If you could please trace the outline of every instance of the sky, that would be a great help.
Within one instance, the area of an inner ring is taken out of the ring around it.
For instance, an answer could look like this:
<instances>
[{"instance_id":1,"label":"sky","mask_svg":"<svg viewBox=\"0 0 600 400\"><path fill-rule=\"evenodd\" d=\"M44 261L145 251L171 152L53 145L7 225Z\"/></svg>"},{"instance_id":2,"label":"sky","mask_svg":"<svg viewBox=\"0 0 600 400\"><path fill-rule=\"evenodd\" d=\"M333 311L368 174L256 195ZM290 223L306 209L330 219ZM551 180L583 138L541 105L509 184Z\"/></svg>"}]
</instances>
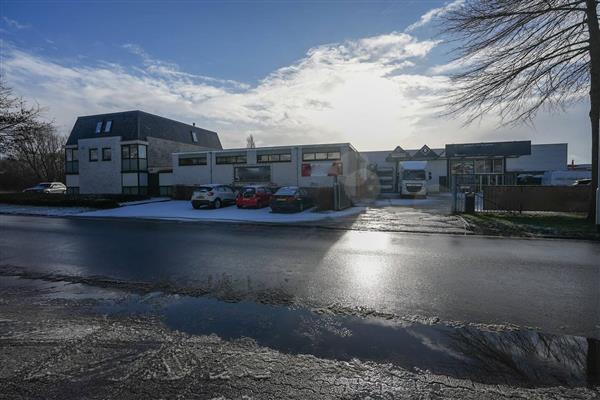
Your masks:
<instances>
[{"instance_id":1,"label":"sky","mask_svg":"<svg viewBox=\"0 0 600 400\"><path fill-rule=\"evenodd\" d=\"M17 95L45 107L45 118L54 120L61 133L68 134L78 116L138 109L217 131L225 148L244 147L247 135L252 134L258 146L350 142L359 150L391 150L398 145L410 150L426 145L439 149L448 143L515 140L530 140L534 143L569 143L569 159L581 164L590 160L590 138L586 99L566 110L540 113L532 125L500 126L494 114L465 127L463 119L444 117L443 98L450 86L449 75L452 71L452 47L437 34L436 17L459 5L462 0L344 1L56 1L0 0L0 75Z\"/></svg>"}]
</instances>

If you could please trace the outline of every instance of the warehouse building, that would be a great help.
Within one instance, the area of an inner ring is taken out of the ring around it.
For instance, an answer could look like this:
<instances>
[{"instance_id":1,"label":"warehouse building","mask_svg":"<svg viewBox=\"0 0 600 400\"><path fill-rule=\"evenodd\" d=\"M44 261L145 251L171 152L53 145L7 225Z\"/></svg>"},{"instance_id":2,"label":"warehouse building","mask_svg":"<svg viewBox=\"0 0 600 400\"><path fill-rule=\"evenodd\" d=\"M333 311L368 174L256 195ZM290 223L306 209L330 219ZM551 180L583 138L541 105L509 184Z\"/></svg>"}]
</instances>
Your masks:
<instances>
[{"instance_id":1,"label":"warehouse building","mask_svg":"<svg viewBox=\"0 0 600 400\"><path fill-rule=\"evenodd\" d=\"M165 173L160 175L160 185L164 188L175 185L189 186L210 183L220 183L238 186L249 184L263 184L272 186L331 187L337 182L344 186L350 196L357 196L357 188L364 178L366 163L357 150L349 143L266 147L250 149L232 149L213 151L179 152L172 155L172 173Z\"/></svg>"}]
</instances>

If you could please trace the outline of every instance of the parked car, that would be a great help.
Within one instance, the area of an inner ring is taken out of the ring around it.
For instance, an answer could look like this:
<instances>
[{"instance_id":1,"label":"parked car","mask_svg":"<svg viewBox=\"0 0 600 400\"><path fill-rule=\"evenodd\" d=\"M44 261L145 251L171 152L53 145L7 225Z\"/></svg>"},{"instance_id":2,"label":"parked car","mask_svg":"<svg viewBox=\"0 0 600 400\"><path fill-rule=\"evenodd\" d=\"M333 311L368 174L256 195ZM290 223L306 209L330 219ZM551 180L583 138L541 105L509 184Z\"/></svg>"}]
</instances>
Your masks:
<instances>
[{"instance_id":1,"label":"parked car","mask_svg":"<svg viewBox=\"0 0 600 400\"><path fill-rule=\"evenodd\" d=\"M23 192L32 193L43 193L62 194L66 194L67 188L63 183L59 182L44 182L36 185L36 186L24 189Z\"/></svg>"},{"instance_id":2,"label":"parked car","mask_svg":"<svg viewBox=\"0 0 600 400\"><path fill-rule=\"evenodd\" d=\"M269 205L271 198L272 194L271 189L265 186L254 185L242 187L239 191L236 200L236 204L238 208L253 207L257 208L261 208Z\"/></svg>"},{"instance_id":3,"label":"parked car","mask_svg":"<svg viewBox=\"0 0 600 400\"><path fill-rule=\"evenodd\" d=\"M208 184L197 187L194 191L191 200L192 205L194 209L198 209L203 206L209 206L217 209L224 205L232 204L235 203L236 198L234 190L230 186L221 184Z\"/></svg>"},{"instance_id":4,"label":"parked car","mask_svg":"<svg viewBox=\"0 0 600 400\"><path fill-rule=\"evenodd\" d=\"M583 178L585 179L580 179L575 181L572 186L576 186L591 185L591 178Z\"/></svg>"},{"instance_id":5,"label":"parked car","mask_svg":"<svg viewBox=\"0 0 600 400\"><path fill-rule=\"evenodd\" d=\"M272 196L270 206L273 212L278 212L291 211L300 212L312 206L313 204L312 200L305 189L294 186L285 186L287 187L282 187Z\"/></svg>"}]
</instances>

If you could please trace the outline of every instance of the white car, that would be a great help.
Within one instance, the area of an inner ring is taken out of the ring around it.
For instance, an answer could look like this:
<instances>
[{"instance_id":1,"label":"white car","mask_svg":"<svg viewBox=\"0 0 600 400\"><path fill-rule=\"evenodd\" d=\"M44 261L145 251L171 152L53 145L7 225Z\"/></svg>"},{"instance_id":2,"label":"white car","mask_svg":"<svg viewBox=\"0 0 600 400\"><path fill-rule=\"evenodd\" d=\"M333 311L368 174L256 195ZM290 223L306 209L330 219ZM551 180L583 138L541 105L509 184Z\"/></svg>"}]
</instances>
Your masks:
<instances>
[{"instance_id":1,"label":"white car","mask_svg":"<svg viewBox=\"0 0 600 400\"><path fill-rule=\"evenodd\" d=\"M23 192L34 193L51 193L66 194L67 187L63 183L59 182L44 182L36 185L36 186L29 188L23 190Z\"/></svg>"},{"instance_id":2,"label":"white car","mask_svg":"<svg viewBox=\"0 0 600 400\"><path fill-rule=\"evenodd\" d=\"M191 200L192 205L194 209L198 209L203 206L209 206L213 208L219 208L224 205L234 204L236 199L236 195L234 190L230 186L222 184L207 184L195 188Z\"/></svg>"}]
</instances>

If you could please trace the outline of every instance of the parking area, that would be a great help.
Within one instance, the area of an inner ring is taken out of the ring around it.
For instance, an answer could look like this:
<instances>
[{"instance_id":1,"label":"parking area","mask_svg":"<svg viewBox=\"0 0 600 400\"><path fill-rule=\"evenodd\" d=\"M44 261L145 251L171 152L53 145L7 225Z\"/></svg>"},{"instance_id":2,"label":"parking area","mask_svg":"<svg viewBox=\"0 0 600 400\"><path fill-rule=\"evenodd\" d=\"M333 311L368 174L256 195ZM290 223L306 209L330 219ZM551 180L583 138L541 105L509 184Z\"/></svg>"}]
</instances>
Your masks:
<instances>
[{"instance_id":1,"label":"parking area","mask_svg":"<svg viewBox=\"0 0 600 400\"><path fill-rule=\"evenodd\" d=\"M313 208L294 213L273 213L269 207L254 209L245 208L241 210L235 206L229 206L216 209L205 208L194 209L190 201L173 200L169 201L132 205L113 209L86 212L76 215L83 217L137 218L146 219L176 220L187 221L225 221L267 223L307 223L338 218L356 218L357 214L365 211L366 207L353 207L340 211L317 211Z\"/></svg>"}]
</instances>

